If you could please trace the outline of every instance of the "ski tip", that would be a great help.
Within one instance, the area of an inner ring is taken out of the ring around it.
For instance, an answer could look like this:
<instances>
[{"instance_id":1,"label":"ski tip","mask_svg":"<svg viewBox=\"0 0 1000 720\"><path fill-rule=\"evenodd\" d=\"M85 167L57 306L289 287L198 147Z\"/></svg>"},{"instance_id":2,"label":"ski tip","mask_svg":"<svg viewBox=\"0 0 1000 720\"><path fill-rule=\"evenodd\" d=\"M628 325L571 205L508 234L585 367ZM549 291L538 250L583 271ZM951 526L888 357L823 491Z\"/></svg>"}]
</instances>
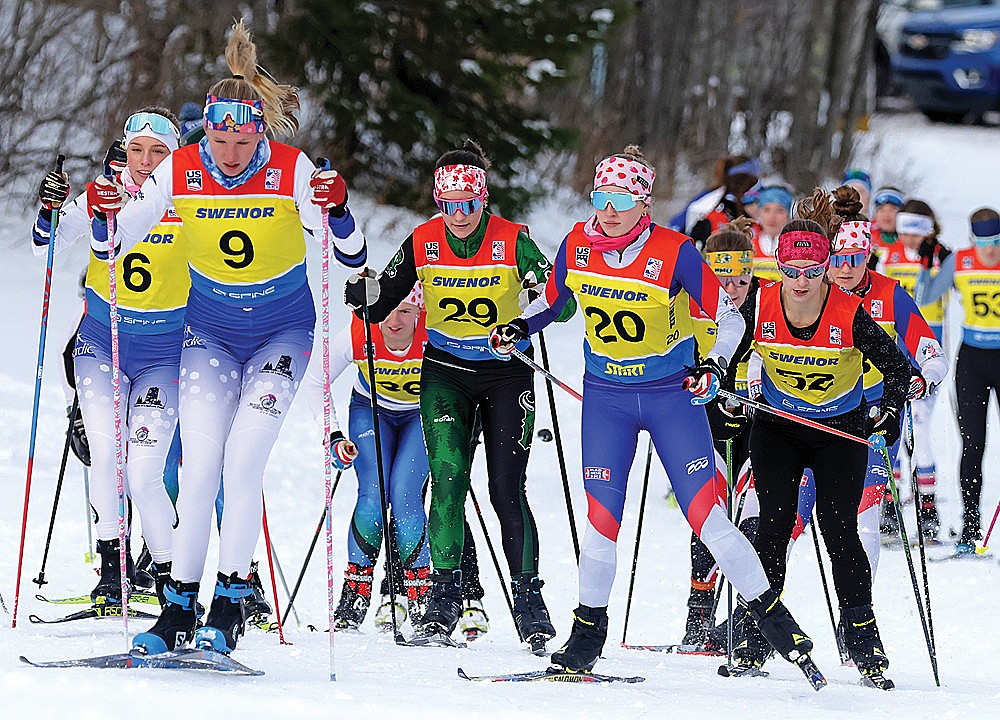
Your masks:
<instances>
[{"instance_id":1,"label":"ski tip","mask_svg":"<svg viewBox=\"0 0 1000 720\"><path fill-rule=\"evenodd\" d=\"M460 667L458 668L457 669L457 674L459 678L467 680L470 680L470 678L464 670Z\"/></svg>"}]
</instances>

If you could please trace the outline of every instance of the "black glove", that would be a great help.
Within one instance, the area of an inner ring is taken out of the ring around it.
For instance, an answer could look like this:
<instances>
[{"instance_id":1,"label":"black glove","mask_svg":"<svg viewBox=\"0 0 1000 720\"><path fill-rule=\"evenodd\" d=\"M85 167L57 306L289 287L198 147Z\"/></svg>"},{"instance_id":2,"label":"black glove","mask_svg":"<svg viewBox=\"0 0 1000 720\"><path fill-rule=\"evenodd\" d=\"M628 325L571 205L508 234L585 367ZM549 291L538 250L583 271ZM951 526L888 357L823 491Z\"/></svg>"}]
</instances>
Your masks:
<instances>
[{"instance_id":1,"label":"black glove","mask_svg":"<svg viewBox=\"0 0 1000 720\"><path fill-rule=\"evenodd\" d=\"M363 273L355 273L349 277L345 287L345 303L354 310L359 310L367 304L369 307L377 302L380 296L380 286L376 278ZM365 273L371 272L366 270Z\"/></svg>"},{"instance_id":2,"label":"black glove","mask_svg":"<svg viewBox=\"0 0 1000 720\"><path fill-rule=\"evenodd\" d=\"M39 200L43 207L51 212L52 208L59 208L68 198L70 191L70 184L68 180L68 176L64 173L52 171L45 175L39 187L38 194Z\"/></svg>"},{"instance_id":3,"label":"black glove","mask_svg":"<svg viewBox=\"0 0 1000 720\"><path fill-rule=\"evenodd\" d=\"M69 435L70 445L73 452L83 465L91 467L91 456L88 438L87 437L80 408L77 406L74 413L72 406L68 415L71 425L69 429Z\"/></svg>"},{"instance_id":4,"label":"black glove","mask_svg":"<svg viewBox=\"0 0 1000 720\"><path fill-rule=\"evenodd\" d=\"M127 167L127 156L125 147L122 139L115 139L109 147L104 158L103 165L105 175L112 173L118 175Z\"/></svg>"},{"instance_id":5,"label":"black glove","mask_svg":"<svg viewBox=\"0 0 1000 720\"><path fill-rule=\"evenodd\" d=\"M496 326L489 332L488 343L490 353L499 359L508 360L516 344L529 336L529 330L527 322L522 318L516 318L507 323Z\"/></svg>"},{"instance_id":6,"label":"black glove","mask_svg":"<svg viewBox=\"0 0 1000 720\"><path fill-rule=\"evenodd\" d=\"M750 418L746 412L746 406L727 399L718 399L705 407L714 440L721 441L731 440L738 436L749 426Z\"/></svg>"},{"instance_id":7,"label":"black glove","mask_svg":"<svg viewBox=\"0 0 1000 720\"><path fill-rule=\"evenodd\" d=\"M893 446L900 439L901 429L900 412L897 408L887 407L876 410L873 408L874 416L869 416L866 432L870 441L877 442L876 437L880 437L884 442L886 448Z\"/></svg>"},{"instance_id":8,"label":"black glove","mask_svg":"<svg viewBox=\"0 0 1000 720\"><path fill-rule=\"evenodd\" d=\"M952 251L933 238L925 238L921 243L918 249L921 263L926 269L930 270L934 266L935 256L940 264L950 255Z\"/></svg>"}]
</instances>

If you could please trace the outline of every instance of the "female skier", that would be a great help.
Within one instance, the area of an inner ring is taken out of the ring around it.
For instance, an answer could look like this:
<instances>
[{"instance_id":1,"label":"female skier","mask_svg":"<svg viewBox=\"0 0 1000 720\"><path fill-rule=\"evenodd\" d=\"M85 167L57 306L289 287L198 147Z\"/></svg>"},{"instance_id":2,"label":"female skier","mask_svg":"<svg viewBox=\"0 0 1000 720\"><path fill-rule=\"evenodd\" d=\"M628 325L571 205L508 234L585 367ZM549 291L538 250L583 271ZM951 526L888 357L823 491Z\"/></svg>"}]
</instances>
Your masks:
<instances>
[{"instance_id":1,"label":"female skier","mask_svg":"<svg viewBox=\"0 0 1000 720\"><path fill-rule=\"evenodd\" d=\"M755 276L768 281L778 280L780 277L774 257L778 235L781 229L790 219L795 197L788 189L779 185L764 187L758 195L759 210L757 217L759 228L753 239L753 267Z\"/></svg>"}]
</instances>

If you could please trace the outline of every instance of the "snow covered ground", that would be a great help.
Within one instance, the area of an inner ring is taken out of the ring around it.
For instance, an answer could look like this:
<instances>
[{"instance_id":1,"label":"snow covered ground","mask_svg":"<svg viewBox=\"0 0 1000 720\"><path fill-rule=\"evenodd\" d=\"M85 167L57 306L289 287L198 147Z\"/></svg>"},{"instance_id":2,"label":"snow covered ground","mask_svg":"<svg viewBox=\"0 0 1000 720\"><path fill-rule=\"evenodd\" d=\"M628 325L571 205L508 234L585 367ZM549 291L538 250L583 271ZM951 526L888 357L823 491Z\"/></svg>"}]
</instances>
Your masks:
<instances>
[{"instance_id":1,"label":"snow covered ground","mask_svg":"<svg viewBox=\"0 0 1000 720\"><path fill-rule=\"evenodd\" d=\"M48 353L42 399L18 629L12 630L6 615L0 628L0 696L10 716L94 718L155 710L184 717L193 712L253 717L460 717L578 717L641 716L773 718L792 717L975 718L993 715L1000 695L994 648L1000 641L1000 622L991 605L1000 590L997 561L933 564L930 571L942 688L934 686L902 551L885 551L875 586L876 609L898 690L884 693L857 687L857 671L839 666L811 541L798 544L791 564L785 600L818 645L814 655L831 686L815 694L792 666L772 659L767 679L727 680L715 675L716 659L659 655L619 649L646 443L642 437L622 533L619 576L611 609L611 637L597 671L647 677L645 684L605 686L534 684L519 686L470 684L455 677L459 665L472 675L541 668L547 664L519 647L483 543L479 545L492 632L465 650L400 648L366 624L362 635L336 635L337 683L328 682L328 634L306 630L306 624L327 625L325 569L322 538L297 604L303 627L289 621L289 647L278 646L277 636L250 631L235 657L267 672L261 679L162 671L37 670L20 665L18 655L44 660L118 652L127 648L119 621L106 620L47 626L29 624L28 613L55 617L59 610L33 598L65 430L65 404L58 385L59 349L55 340L76 303L75 282L86 253L82 247L56 261ZM998 129L932 126L916 115L877 117L856 164L869 169L879 184L894 182L927 200L940 214L947 242L962 244L968 212L982 204L998 205L994 169L1000 166L1000 135ZM0 375L0 590L11 608L21 516L43 270L27 248L28 222L9 218L2 223L7 250L0 271L7 347ZM668 482L655 462L628 638L632 643L676 643L682 634L689 568L688 530L679 512L664 501ZM291 411L266 473L266 488L273 541L290 583L298 570L323 507L320 433L302 404ZM545 594L562 643L576 602L576 576L554 443L536 442L529 471L529 493L539 526ZM87 538L81 466L70 459L43 592L55 596L89 592L95 574L83 560ZM366 226L374 265L381 266L414 223L406 213L355 201L353 210ZM941 507L946 527L958 524L957 431L944 400L937 415ZM546 204L526 220L550 254L571 222L585 216L581 200L564 198ZM577 520L582 528L586 508L579 480L579 406L561 392L557 397ZM580 318L547 333L554 373L578 386L581 372ZM335 498L335 567L338 577L346 562L345 537L355 484L348 473ZM988 518L1000 494L995 441L991 444L983 506ZM485 472L480 459L473 475L494 540L499 529L486 502ZM544 389L538 384L538 428L551 427ZM346 412L347 378L335 385L339 411ZM210 552L204 586L210 588L215 559ZM334 275L335 299L346 275L341 270ZM133 620L131 632L146 626Z\"/></svg>"}]
</instances>

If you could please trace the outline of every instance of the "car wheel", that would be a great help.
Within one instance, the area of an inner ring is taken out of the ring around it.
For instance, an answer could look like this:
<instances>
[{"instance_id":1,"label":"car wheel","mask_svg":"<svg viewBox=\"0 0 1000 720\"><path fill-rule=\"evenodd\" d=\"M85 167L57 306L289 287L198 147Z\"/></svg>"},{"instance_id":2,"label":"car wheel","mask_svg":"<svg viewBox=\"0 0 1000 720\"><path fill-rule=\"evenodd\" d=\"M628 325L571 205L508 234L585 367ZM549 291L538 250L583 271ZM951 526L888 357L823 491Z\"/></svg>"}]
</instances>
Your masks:
<instances>
[{"instance_id":1,"label":"car wheel","mask_svg":"<svg viewBox=\"0 0 1000 720\"><path fill-rule=\"evenodd\" d=\"M959 123L965 118L968 113L957 111L947 111L927 109L921 109L921 113L925 115L930 121L951 124L955 124Z\"/></svg>"}]
</instances>

